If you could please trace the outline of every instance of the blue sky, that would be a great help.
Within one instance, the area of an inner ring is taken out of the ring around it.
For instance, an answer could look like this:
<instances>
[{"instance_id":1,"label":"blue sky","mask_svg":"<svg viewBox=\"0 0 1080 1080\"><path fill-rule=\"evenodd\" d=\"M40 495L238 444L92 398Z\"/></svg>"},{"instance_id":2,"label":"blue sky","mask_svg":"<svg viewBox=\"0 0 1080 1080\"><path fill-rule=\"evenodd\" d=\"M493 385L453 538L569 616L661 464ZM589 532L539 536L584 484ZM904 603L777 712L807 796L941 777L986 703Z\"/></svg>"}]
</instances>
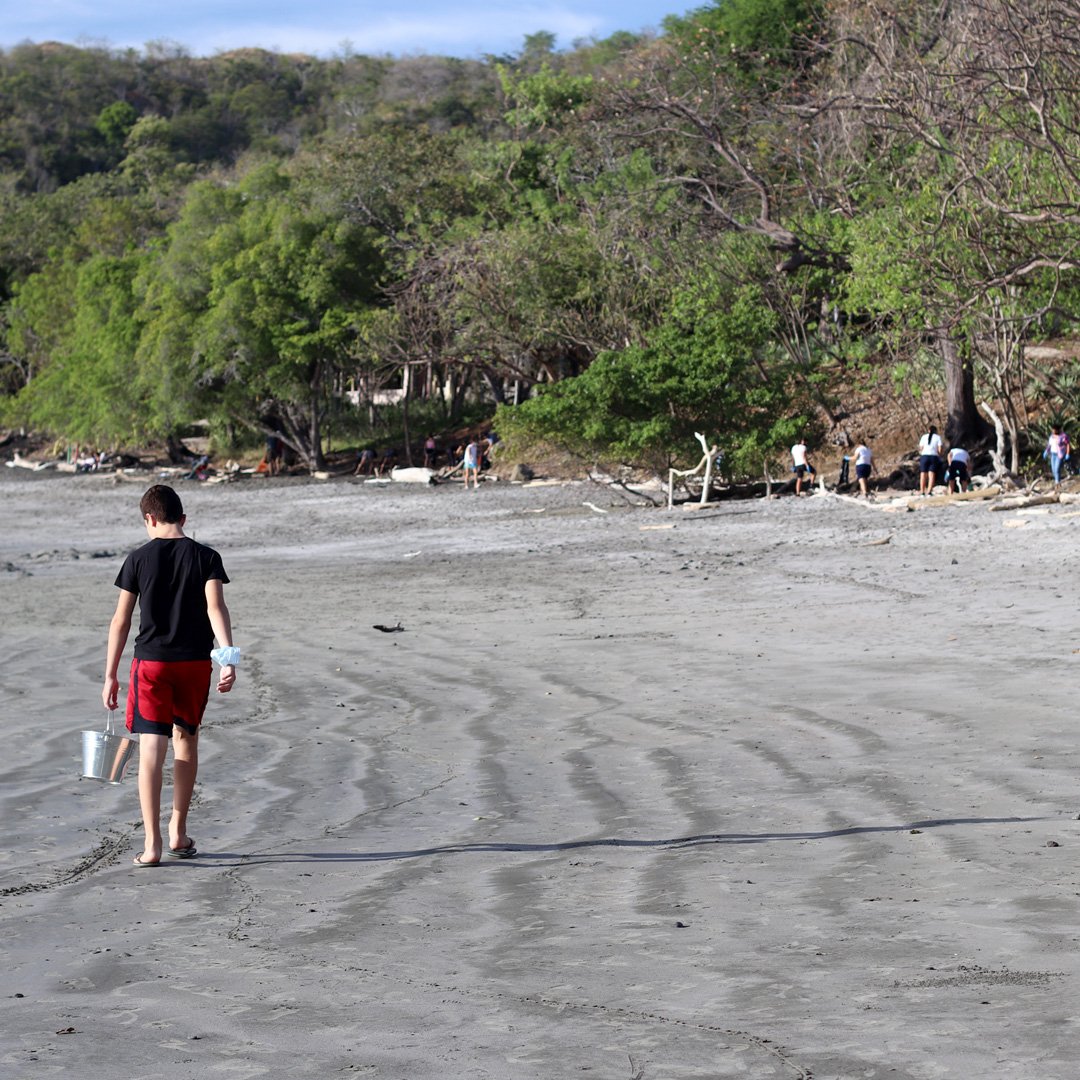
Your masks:
<instances>
[{"instance_id":1,"label":"blue sky","mask_svg":"<svg viewBox=\"0 0 1080 1080\"><path fill-rule=\"evenodd\" d=\"M450 5L433 0L389 0L355 3L309 0L305 3L259 0L0 0L0 47L9 47L23 41L52 41L140 48L152 40L169 39L199 56L245 46L326 56L338 52L346 41L358 53L403 55L425 53L470 57L519 51L524 36L543 29L556 35L558 48L567 48L578 38L605 37L618 30L638 31L659 26L664 16L704 5L706 0L682 4L677 0L574 0L570 2L531 0L456 0Z\"/></svg>"}]
</instances>

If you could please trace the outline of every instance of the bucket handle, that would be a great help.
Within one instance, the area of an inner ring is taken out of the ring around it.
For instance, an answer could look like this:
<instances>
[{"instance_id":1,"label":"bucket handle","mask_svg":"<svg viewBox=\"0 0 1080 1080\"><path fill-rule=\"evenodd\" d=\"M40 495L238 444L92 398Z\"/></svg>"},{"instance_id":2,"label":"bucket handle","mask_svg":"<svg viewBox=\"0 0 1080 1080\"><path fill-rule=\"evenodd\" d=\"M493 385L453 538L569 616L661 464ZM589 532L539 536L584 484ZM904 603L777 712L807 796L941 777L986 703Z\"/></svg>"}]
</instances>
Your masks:
<instances>
[{"instance_id":1,"label":"bucket handle","mask_svg":"<svg viewBox=\"0 0 1080 1080\"><path fill-rule=\"evenodd\" d=\"M112 710L106 709L106 715L105 732L110 735L115 734L113 727L114 716L118 710Z\"/></svg>"}]
</instances>

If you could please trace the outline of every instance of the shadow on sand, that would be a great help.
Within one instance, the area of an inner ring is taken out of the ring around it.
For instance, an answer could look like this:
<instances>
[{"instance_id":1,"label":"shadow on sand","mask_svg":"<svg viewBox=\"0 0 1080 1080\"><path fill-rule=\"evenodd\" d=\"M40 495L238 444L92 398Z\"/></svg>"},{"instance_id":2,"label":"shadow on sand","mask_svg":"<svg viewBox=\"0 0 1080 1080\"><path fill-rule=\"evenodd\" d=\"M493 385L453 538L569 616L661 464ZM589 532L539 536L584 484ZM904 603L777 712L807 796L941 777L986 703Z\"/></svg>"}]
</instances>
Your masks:
<instances>
[{"instance_id":1,"label":"shadow on sand","mask_svg":"<svg viewBox=\"0 0 1080 1080\"><path fill-rule=\"evenodd\" d=\"M250 865L262 863L322 863L373 862L416 859L447 855L468 855L490 853L557 853L603 848L650 849L679 849L712 845L747 845L826 840L854 836L924 831L959 826L986 826L1060 820L1056 817L964 818L925 819L905 824L856 826L820 831L745 833L710 833L663 839L596 838L547 843L507 842L485 842L452 844L405 850L380 851L290 852L257 851L248 853L230 852L201 852L196 862L235 865Z\"/></svg>"}]
</instances>

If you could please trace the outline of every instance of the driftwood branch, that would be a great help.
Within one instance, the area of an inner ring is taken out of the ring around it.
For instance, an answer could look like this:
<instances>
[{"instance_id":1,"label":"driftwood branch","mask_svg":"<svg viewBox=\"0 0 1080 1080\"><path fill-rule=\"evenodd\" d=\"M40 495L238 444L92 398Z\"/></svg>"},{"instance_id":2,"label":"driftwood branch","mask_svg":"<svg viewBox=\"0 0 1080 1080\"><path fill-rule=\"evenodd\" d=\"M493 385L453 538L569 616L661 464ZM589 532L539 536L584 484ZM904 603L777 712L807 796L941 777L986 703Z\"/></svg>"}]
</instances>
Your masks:
<instances>
[{"instance_id":1,"label":"driftwood branch","mask_svg":"<svg viewBox=\"0 0 1080 1080\"><path fill-rule=\"evenodd\" d=\"M998 479L1007 473L1004 460L1005 444L1005 436L1002 421L987 401L982 401L979 407L992 422L996 433L996 447L990 451L993 464L993 472L992 479Z\"/></svg>"},{"instance_id":2,"label":"driftwood branch","mask_svg":"<svg viewBox=\"0 0 1080 1080\"><path fill-rule=\"evenodd\" d=\"M1058 493L1024 496L1006 499L988 507L992 511L1006 511L1051 504L1058 504L1060 500Z\"/></svg>"},{"instance_id":3,"label":"driftwood branch","mask_svg":"<svg viewBox=\"0 0 1080 1080\"><path fill-rule=\"evenodd\" d=\"M715 462L723 456L717 445L709 447L704 434L695 431L695 437L699 442L704 452L703 457L693 469L683 470L668 469L668 508L673 509L674 487L675 478L693 476L703 472L704 476L700 504L708 504Z\"/></svg>"},{"instance_id":4,"label":"driftwood branch","mask_svg":"<svg viewBox=\"0 0 1080 1080\"><path fill-rule=\"evenodd\" d=\"M944 506L958 502L983 500L997 497L1003 492L999 485L991 485L984 488L950 494L908 499L908 505L909 509L921 509Z\"/></svg>"}]
</instances>

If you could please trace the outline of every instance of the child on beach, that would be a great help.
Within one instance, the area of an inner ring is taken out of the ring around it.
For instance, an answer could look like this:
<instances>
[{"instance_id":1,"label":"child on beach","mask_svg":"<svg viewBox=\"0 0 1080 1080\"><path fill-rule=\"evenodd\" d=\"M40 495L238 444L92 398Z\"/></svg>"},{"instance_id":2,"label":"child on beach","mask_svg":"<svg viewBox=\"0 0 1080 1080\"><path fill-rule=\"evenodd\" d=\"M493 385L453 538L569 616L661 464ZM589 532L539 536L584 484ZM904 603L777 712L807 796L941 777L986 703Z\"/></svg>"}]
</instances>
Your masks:
<instances>
[{"instance_id":1,"label":"child on beach","mask_svg":"<svg viewBox=\"0 0 1080 1080\"><path fill-rule=\"evenodd\" d=\"M872 473L876 471L873 461L872 451L866 444L861 442L855 450L854 457L856 472L860 494L868 499L872 498L869 488L869 481Z\"/></svg>"},{"instance_id":2,"label":"child on beach","mask_svg":"<svg viewBox=\"0 0 1080 1080\"><path fill-rule=\"evenodd\" d=\"M810 459L808 448L804 438L800 437L797 443L791 447L791 453L793 464L793 470L796 475L796 487L795 492L797 496L802 494L802 487L804 479L808 478L811 485L816 477L816 470Z\"/></svg>"},{"instance_id":3,"label":"child on beach","mask_svg":"<svg viewBox=\"0 0 1080 1080\"><path fill-rule=\"evenodd\" d=\"M941 459L942 441L935 426L931 425L926 433L921 436L919 443L919 470L920 474L919 495L931 495L936 482L936 477L942 475Z\"/></svg>"},{"instance_id":4,"label":"child on beach","mask_svg":"<svg viewBox=\"0 0 1080 1080\"><path fill-rule=\"evenodd\" d=\"M961 447L952 447L948 453L946 474L948 493L962 492L968 490L970 483L971 458L969 453Z\"/></svg>"},{"instance_id":5,"label":"child on beach","mask_svg":"<svg viewBox=\"0 0 1080 1080\"><path fill-rule=\"evenodd\" d=\"M208 698L212 670L211 655L221 663L217 691L225 694L233 688L239 651L232 646L231 620L222 592L228 580L218 552L185 536L182 528L186 520L179 495L167 485L154 485L143 496L139 506L150 541L128 555L115 581L121 593L110 625L102 700L109 711L118 708L118 666L127 640L136 600L140 610L140 629L136 638L126 702L126 727L140 738L138 786L145 835L144 849L133 861L139 868L159 865L163 852L160 814L163 767L170 740L173 744L174 786L167 855L174 858L191 858L198 852L187 830L187 816L197 774L199 729ZM215 636L221 648L212 650Z\"/></svg>"},{"instance_id":6,"label":"child on beach","mask_svg":"<svg viewBox=\"0 0 1080 1080\"><path fill-rule=\"evenodd\" d=\"M1070 445L1068 436L1064 433L1061 426L1054 424L1042 457L1049 461L1055 487L1060 485L1062 465L1070 455Z\"/></svg>"},{"instance_id":7,"label":"child on beach","mask_svg":"<svg viewBox=\"0 0 1080 1080\"><path fill-rule=\"evenodd\" d=\"M473 480L473 486L475 490L480 485L478 481L481 458L481 446L477 438L473 437L465 448L463 465L465 490L469 488L469 478L471 473Z\"/></svg>"}]
</instances>

